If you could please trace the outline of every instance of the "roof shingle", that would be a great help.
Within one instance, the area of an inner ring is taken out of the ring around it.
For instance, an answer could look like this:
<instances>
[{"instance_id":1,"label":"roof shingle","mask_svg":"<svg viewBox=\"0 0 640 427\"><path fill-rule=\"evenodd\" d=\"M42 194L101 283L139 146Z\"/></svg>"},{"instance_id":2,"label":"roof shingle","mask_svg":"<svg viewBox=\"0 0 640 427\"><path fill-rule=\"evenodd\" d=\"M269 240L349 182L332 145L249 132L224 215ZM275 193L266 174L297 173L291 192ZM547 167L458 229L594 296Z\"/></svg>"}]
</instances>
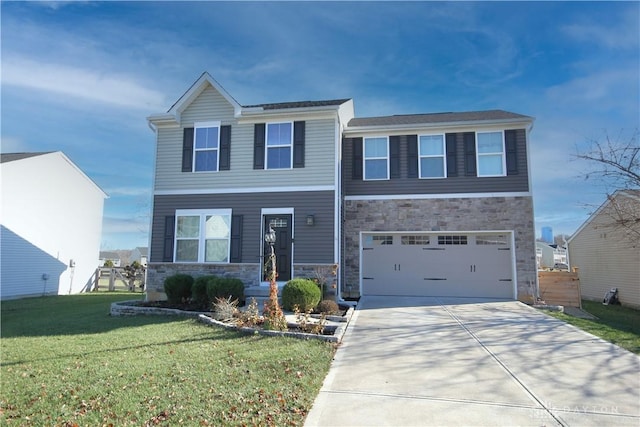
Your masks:
<instances>
[{"instance_id":1,"label":"roof shingle","mask_svg":"<svg viewBox=\"0 0 640 427\"><path fill-rule=\"evenodd\" d=\"M373 126L387 126L400 125L423 124L450 123L460 122L479 121L511 120L515 119L532 120L531 117L519 114L501 110L488 110L484 111L458 112L431 113L423 114L398 115L374 117L354 118L349 121L348 127Z\"/></svg>"}]
</instances>

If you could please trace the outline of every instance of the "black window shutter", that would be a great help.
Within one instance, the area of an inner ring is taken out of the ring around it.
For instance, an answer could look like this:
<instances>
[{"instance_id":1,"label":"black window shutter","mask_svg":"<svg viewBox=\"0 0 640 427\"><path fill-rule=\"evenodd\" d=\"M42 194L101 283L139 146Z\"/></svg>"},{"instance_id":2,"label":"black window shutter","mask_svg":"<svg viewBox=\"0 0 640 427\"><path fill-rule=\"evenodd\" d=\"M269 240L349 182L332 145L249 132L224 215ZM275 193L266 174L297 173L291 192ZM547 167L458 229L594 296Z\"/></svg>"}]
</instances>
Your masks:
<instances>
[{"instance_id":1,"label":"black window shutter","mask_svg":"<svg viewBox=\"0 0 640 427\"><path fill-rule=\"evenodd\" d=\"M408 135L407 138L408 145L407 146L407 174L408 178L418 178L418 139L417 135Z\"/></svg>"},{"instance_id":2,"label":"black window shutter","mask_svg":"<svg viewBox=\"0 0 640 427\"><path fill-rule=\"evenodd\" d=\"M507 168L507 175L518 175L517 154L517 130L506 130L505 133L506 162Z\"/></svg>"},{"instance_id":3,"label":"black window shutter","mask_svg":"<svg viewBox=\"0 0 640 427\"><path fill-rule=\"evenodd\" d=\"M232 215L231 228L230 255L230 262L234 263L238 263L242 262L242 241L243 215Z\"/></svg>"},{"instance_id":4,"label":"black window shutter","mask_svg":"<svg viewBox=\"0 0 640 427\"><path fill-rule=\"evenodd\" d=\"M231 125L223 125L220 129L220 159L219 170L230 170L230 165Z\"/></svg>"},{"instance_id":5,"label":"black window shutter","mask_svg":"<svg viewBox=\"0 0 640 427\"><path fill-rule=\"evenodd\" d=\"M165 219L164 240L163 255L162 262L173 262L174 244L175 216L166 216Z\"/></svg>"},{"instance_id":6,"label":"black window shutter","mask_svg":"<svg viewBox=\"0 0 640 427\"><path fill-rule=\"evenodd\" d=\"M446 151L447 177L453 177L457 176L457 152L456 133L446 133Z\"/></svg>"},{"instance_id":7,"label":"black window shutter","mask_svg":"<svg viewBox=\"0 0 640 427\"><path fill-rule=\"evenodd\" d=\"M363 179L363 138L351 138L352 148L352 179Z\"/></svg>"},{"instance_id":8,"label":"black window shutter","mask_svg":"<svg viewBox=\"0 0 640 427\"><path fill-rule=\"evenodd\" d=\"M256 123L254 126L254 169L265 169L265 130L266 128L264 123Z\"/></svg>"},{"instance_id":9,"label":"black window shutter","mask_svg":"<svg viewBox=\"0 0 640 427\"><path fill-rule=\"evenodd\" d=\"M182 172L192 172L193 151L194 137L194 128L184 128L183 135L183 141L182 164Z\"/></svg>"},{"instance_id":10,"label":"black window shutter","mask_svg":"<svg viewBox=\"0 0 640 427\"><path fill-rule=\"evenodd\" d=\"M293 134L294 132L293 149L293 156L294 160L293 165L294 168L303 168L305 163L305 121L296 121L294 123L294 127Z\"/></svg>"},{"instance_id":11,"label":"black window shutter","mask_svg":"<svg viewBox=\"0 0 640 427\"><path fill-rule=\"evenodd\" d=\"M390 178L400 178L400 136L389 136L389 151L390 159L389 157L390 171Z\"/></svg>"},{"instance_id":12,"label":"black window shutter","mask_svg":"<svg viewBox=\"0 0 640 427\"><path fill-rule=\"evenodd\" d=\"M475 132L468 132L463 134L464 143L465 165L465 174L468 176L477 176L476 161L475 138Z\"/></svg>"}]
</instances>

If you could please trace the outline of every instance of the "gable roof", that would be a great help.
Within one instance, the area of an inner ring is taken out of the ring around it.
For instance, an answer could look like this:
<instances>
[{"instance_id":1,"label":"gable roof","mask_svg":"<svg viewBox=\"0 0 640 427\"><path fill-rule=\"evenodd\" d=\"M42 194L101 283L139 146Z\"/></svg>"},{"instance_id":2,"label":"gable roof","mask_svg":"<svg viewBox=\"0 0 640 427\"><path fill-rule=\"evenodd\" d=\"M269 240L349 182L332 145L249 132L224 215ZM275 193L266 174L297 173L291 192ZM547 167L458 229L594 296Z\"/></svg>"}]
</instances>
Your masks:
<instances>
[{"instance_id":1,"label":"gable roof","mask_svg":"<svg viewBox=\"0 0 640 427\"><path fill-rule=\"evenodd\" d=\"M611 203L611 199L618 197L627 197L636 200L640 205L640 189L626 189L622 190L617 190L600 205L596 211L592 213L582 225L571 235L567 241L569 243L584 229L592 222L593 222L598 215Z\"/></svg>"},{"instance_id":2,"label":"gable roof","mask_svg":"<svg viewBox=\"0 0 640 427\"><path fill-rule=\"evenodd\" d=\"M512 121L521 122L523 121L530 122L534 121L532 117L527 116L502 110L488 110L484 111L452 112L401 115L357 118L351 119L348 124L348 128L369 127L388 127L410 125L439 124L456 124L486 122L500 122L502 123Z\"/></svg>"},{"instance_id":3,"label":"gable roof","mask_svg":"<svg viewBox=\"0 0 640 427\"><path fill-rule=\"evenodd\" d=\"M7 163L13 161L20 160L28 158L42 155L51 153L53 152L23 152L21 153L4 153L0 154L0 163Z\"/></svg>"}]
</instances>

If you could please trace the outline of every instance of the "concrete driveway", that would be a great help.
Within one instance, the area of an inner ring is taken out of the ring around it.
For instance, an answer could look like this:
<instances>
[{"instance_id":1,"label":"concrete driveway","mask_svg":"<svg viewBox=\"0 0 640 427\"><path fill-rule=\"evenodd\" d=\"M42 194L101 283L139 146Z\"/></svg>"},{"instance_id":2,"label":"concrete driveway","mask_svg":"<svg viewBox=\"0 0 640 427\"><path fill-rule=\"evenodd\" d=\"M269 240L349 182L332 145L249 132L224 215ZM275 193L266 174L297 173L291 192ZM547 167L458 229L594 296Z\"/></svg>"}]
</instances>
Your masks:
<instances>
[{"instance_id":1,"label":"concrete driveway","mask_svg":"<svg viewBox=\"0 0 640 427\"><path fill-rule=\"evenodd\" d=\"M361 300L324 384L306 420L306 426L388 426L431 425L484 426L488 425L521 426L640 426L640 357L557 320L519 302L444 298L366 297Z\"/></svg>"}]
</instances>

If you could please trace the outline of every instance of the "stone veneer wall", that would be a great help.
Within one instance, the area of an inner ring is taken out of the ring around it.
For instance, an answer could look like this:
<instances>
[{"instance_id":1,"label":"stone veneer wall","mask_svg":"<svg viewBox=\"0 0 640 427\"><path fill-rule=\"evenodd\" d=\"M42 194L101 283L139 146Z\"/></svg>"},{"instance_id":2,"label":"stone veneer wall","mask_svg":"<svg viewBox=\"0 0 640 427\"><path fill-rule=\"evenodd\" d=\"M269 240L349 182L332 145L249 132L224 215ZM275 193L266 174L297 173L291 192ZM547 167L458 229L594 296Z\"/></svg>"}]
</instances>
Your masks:
<instances>
[{"instance_id":1,"label":"stone veneer wall","mask_svg":"<svg viewBox=\"0 0 640 427\"><path fill-rule=\"evenodd\" d=\"M360 231L441 231L445 232L466 231L501 230L514 231L518 299L525 302L532 302L537 293L537 276L533 206L532 197L488 197L480 198L366 200L344 200L344 214L343 288L359 289L359 261L360 257L359 236Z\"/></svg>"},{"instance_id":2,"label":"stone veneer wall","mask_svg":"<svg viewBox=\"0 0 640 427\"><path fill-rule=\"evenodd\" d=\"M149 263L147 267L146 299L150 301L166 300L163 284L166 277L179 273L191 275L195 278L206 275L214 275L222 277L231 277L240 279L245 284L245 288L255 286L259 286L260 266L255 264L195 264L173 263ZM331 286L337 282L337 276L333 275L333 264L294 264L294 277L316 278L316 271L326 280L325 296L335 297L335 288Z\"/></svg>"},{"instance_id":3,"label":"stone veneer wall","mask_svg":"<svg viewBox=\"0 0 640 427\"><path fill-rule=\"evenodd\" d=\"M214 275L222 277L231 277L240 279L246 286L259 286L260 268L260 264L202 264L180 263L148 263L147 268L146 291L146 299L150 301L165 300L166 296L164 293L164 282L165 278L179 273L184 274L189 274L195 278L206 275Z\"/></svg>"}]
</instances>

